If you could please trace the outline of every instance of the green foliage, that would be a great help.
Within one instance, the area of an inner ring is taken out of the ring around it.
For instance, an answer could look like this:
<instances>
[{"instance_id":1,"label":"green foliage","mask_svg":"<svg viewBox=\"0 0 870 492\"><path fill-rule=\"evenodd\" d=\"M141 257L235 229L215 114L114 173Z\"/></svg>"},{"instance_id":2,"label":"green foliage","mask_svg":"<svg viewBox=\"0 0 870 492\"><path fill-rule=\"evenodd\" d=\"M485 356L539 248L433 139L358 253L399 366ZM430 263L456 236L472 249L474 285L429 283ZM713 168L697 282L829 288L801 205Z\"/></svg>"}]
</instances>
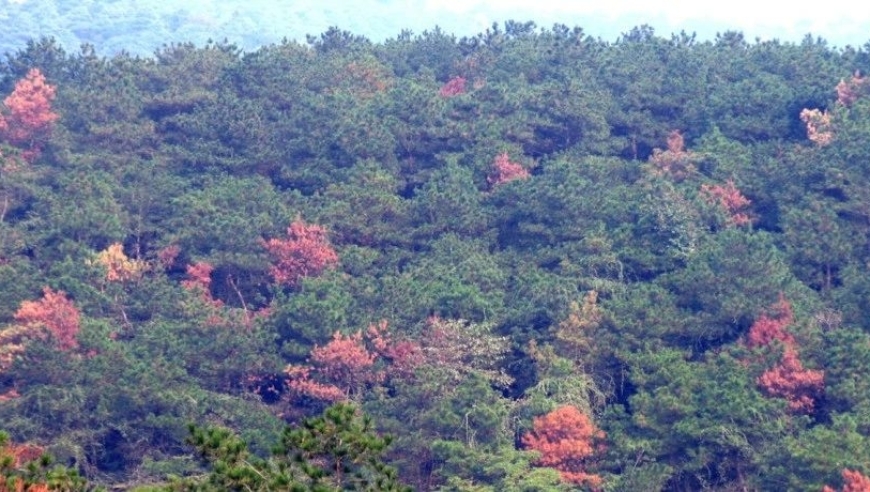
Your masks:
<instances>
[{"instance_id":1,"label":"green foliage","mask_svg":"<svg viewBox=\"0 0 870 492\"><path fill-rule=\"evenodd\" d=\"M325 410L322 416L304 420L299 427L286 427L270 458L262 459L251 454L244 441L226 429L190 427L191 435L189 440L203 459L211 465L212 472L205 478L178 479L165 490L208 491L246 490L261 491L281 490L302 491L337 491L341 490L394 491L411 490L398 482L395 471L380 460L391 439L379 436L372 430L370 418L360 415L358 408L345 404L337 404Z\"/></svg>"},{"instance_id":2,"label":"green foliage","mask_svg":"<svg viewBox=\"0 0 870 492\"><path fill-rule=\"evenodd\" d=\"M6 432L0 430L0 478L3 482L2 486L4 490L60 490L72 492L98 491L103 490L91 485L75 471L63 466L56 464L51 456L42 452L38 446L18 446L11 442ZM37 456L32 456L34 451L38 452Z\"/></svg>"}]
</instances>

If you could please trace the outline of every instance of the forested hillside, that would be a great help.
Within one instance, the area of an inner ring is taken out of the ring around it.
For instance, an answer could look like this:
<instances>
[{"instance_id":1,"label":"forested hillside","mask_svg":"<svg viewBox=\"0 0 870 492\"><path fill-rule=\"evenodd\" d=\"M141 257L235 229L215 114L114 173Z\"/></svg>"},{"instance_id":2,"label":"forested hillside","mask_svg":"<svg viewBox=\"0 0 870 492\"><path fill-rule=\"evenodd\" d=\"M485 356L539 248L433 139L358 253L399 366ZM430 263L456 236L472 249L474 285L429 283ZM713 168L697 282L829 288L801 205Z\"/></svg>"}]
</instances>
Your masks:
<instances>
[{"instance_id":1,"label":"forested hillside","mask_svg":"<svg viewBox=\"0 0 870 492\"><path fill-rule=\"evenodd\" d=\"M228 44L172 45L147 58L64 51L52 40L33 41L0 64L0 429L0 473L11 487L87 489L77 473L94 485L167 490L285 490L292 482L314 490L401 490L439 491L868 490L870 471L870 77L870 48L838 50L810 37L801 43L749 42L733 31L703 43L685 35L663 38L640 26L611 43L589 37L578 28L510 22L472 38L456 38L441 31L402 35L381 43L335 28L303 44L289 41L247 52ZM44 449L68 470L27 464Z\"/></svg>"}]
</instances>

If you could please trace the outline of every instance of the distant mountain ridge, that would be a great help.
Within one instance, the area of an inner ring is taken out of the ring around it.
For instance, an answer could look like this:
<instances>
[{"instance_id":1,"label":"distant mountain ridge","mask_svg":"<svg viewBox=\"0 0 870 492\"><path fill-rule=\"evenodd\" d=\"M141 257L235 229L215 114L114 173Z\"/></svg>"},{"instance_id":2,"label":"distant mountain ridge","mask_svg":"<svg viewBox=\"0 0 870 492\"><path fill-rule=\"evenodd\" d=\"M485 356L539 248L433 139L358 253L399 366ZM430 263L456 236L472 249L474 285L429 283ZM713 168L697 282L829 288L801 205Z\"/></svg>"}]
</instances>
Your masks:
<instances>
[{"instance_id":1,"label":"distant mountain ridge","mask_svg":"<svg viewBox=\"0 0 870 492\"><path fill-rule=\"evenodd\" d=\"M318 35L333 25L378 42L397 36L405 28L417 33L437 27L458 37L475 35L496 22L533 20L540 26L548 27L557 22L581 27L592 36L612 41L635 26L649 23L661 34L681 31L663 15L568 15L556 11L536 10L532 8L487 7L471 4L452 10L428 3L410 3L405 1L361 0L352 4L334 1L248 0L195 0L181 4L152 0L0 0L0 53L12 53L26 46L28 40L46 36L53 37L68 51L77 51L82 43L92 44L98 54L110 56L122 52L143 56L151 55L164 44L190 42L200 45L210 40L228 41L247 51L286 39L305 40L306 35ZM718 32L733 30L734 26L703 20L688 26L686 32L697 31L700 39L712 38ZM778 37L797 42L796 34L770 32L765 38ZM827 40L843 46L849 33L841 33L840 38ZM747 32L750 40L757 33Z\"/></svg>"}]
</instances>

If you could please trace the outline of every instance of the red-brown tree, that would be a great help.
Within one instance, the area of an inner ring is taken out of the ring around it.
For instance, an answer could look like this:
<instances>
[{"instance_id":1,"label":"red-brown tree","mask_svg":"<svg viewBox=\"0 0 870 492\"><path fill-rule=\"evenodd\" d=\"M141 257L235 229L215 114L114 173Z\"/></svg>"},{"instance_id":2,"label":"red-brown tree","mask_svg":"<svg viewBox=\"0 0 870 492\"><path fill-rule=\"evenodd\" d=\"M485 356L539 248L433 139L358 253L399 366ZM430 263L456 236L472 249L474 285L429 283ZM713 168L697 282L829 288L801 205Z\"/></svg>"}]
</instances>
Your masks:
<instances>
[{"instance_id":1,"label":"red-brown tree","mask_svg":"<svg viewBox=\"0 0 870 492\"><path fill-rule=\"evenodd\" d=\"M77 337L80 327L80 313L71 300L67 298L65 293L61 291L54 291L48 287L44 287L42 300L36 301L24 301L14 315L14 319L20 324L28 327L45 328L53 335L60 349L65 351L74 349L78 346Z\"/></svg>"},{"instance_id":2,"label":"red-brown tree","mask_svg":"<svg viewBox=\"0 0 870 492\"><path fill-rule=\"evenodd\" d=\"M466 93L466 84L467 82L465 78L460 76L454 76L440 88L439 93L440 97L448 98L460 95Z\"/></svg>"},{"instance_id":3,"label":"red-brown tree","mask_svg":"<svg viewBox=\"0 0 870 492\"><path fill-rule=\"evenodd\" d=\"M39 69L34 68L29 71L25 77L17 82L12 93L4 99L5 111L5 116L0 117L0 133L8 143L23 150L23 156L30 161L37 156L52 125L60 116L51 110L51 102L55 96L55 87L48 84Z\"/></svg>"},{"instance_id":4,"label":"red-brown tree","mask_svg":"<svg viewBox=\"0 0 870 492\"><path fill-rule=\"evenodd\" d=\"M323 346L316 346L311 350L310 366L298 365L290 365L284 370L289 379L288 386L292 393L326 401L337 401L349 399L361 393L367 385L384 381L385 373L375 365L379 358L378 354L368 349L361 330L351 335L344 335L336 331L331 340Z\"/></svg>"},{"instance_id":5,"label":"red-brown tree","mask_svg":"<svg viewBox=\"0 0 870 492\"><path fill-rule=\"evenodd\" d=\"M780 362L762 373L757 379L757 384L766 395L786 399L790 409L797 413L812 413L816 401L824 390L824 371L805 369L799 358L799 346L797 340L787 329L794 321L794 315L790 302L781 294L778 302L771 307L768 313L762 314L752 325L746 338L746 346L753 349L768 350L778 344L782 352Z\"/></svg>"},{"instance_id":6,"label":"red-brown tree","mask_svg":"<svg viewBox=\"0 0 870 492\"><path fill-rule=\"evenodd\" d=\"M180 283L185 289L199 293L211 300L210 288L211 282L211 274L214 269L212 265L207 262L201 261L187 266L186 272L188 277Z\"/></svg>"},{"instance_id":7,"label":"red-brown tree","mask_svg":"<svg viewBox=\"0 0 870 492\"><path fill-rule=\"evenodd\" d=\"M789 301L781 294L778 301L765 313L759 316L750 328L746 341L746 345L750 348L766 347L775 341L782 343L785 347L792 348L796 348L796 342L793 336L785 329L794 322L794 316L792 307Z\"/></svg>"},{"instance_id":8,"label":"red-brown tree","mask_svg":"<svg viewBox=\"0 0 870 492\"><path fill-rule=\"evenodd\" d=\"M324 270L338 264L339 258L328 239L326 230L320 226L307 224L298 218L288 226L286 239L275 238L262 242L274 261L270 272L275 281L282 285L297 286L303 278L320 275Z\"/></svg>"},{"instance_id":9,"label":"red-brown tree","mask_svg":"<svg viewBox=\"0 0 870 492\"><path fill-rule=\"evenodd\" d=\"M589 417L574 406L564 405L545 415L535 418L533 422L533 430L523 436L522 441L525 446L540 453L537 464L558 470L563 480L573 484L590 486L594 488L600 487L602 483L601 477L586 471L589 461L601 447L598 442L605 437L603 432L597 429Z\"/></svg>"},{"instance_id":10,"label":"red-brown tree","mask_svg":"<svg viewBox=\"0 0 870 492\"><path fill-rule=\"evenodd\" d=\"M660 175L666 175L676 180L680 181L696 171L693 161L695 155L691 152L685 150L685 146L684 139L680 131L674 129L668 136L666 141L667 145L667 150L654 149L649 161L653 166L653 172Z\"/></svg>"},{"instance_id":11,"label":"red-brown tree","mask_svg":"<svg viewBox=\"0 0 870 492\"><path fill-rule=\"evenodd\" d=\"M849 81L841 80L836 87L838 103L844 106L850 106L854 103L861 97L866 95L870 95L870 79L861 76L859 72L855 72Z\"/></svg>"},{"instance_id":12,"label":"red-brown tree","mask_svg":"<svg viewBox=\"0 0 870 492\"><path fill-rule=\"evenodd\" d=\"M208 262L200 261L187 266L187 278L181 282L183 288L195 294L194 300L186 305L188 311L192 316L203 319L206 325L215 328L234 328L239 327L252 328L255 321L267 317L271 310L267 307L256 310L250 310L239 292L239 297L242 303L242 308L230 307L221 300L214 297L211 292L212 274L214 267Z\"/></svg>"},{"instance_id":13,"label":"red-brown tree","mask_svg":"<svg viewBox=\"0 0 870 492\"><path fill-rule=\"evenodd\" d=\"M870 492L870 478L857 471L846 469L842 469L843 485L842 492ZM828 486L824 486L823 492L836 492L836 490Z\"/></svg>"},{"instance_id":14,"label":"red-brown tree","mask_svg":"<svg viewBox=\"0 0 870 492\"><path fill-rule=\"evenodd\" d=\"M491 187L495 187L508 182L520 179L529 179L530 173L521 164L511 161L507 152L503 152L497 156L494 160L487 180Z\"/></svg>"},{"instance_id":15,"label":"red-brown tree","mask_svg":"<svg viewBox=\"0 0 870 492\"><path fill-rule=\"evenodd\" d=\"M0 492L46 492L50 490L49 486L45 483L26 483L16 472L25 468L27 464L37 461L45 452L43 447L30 444L17 444L10 442L5 434L0 434Z\"/></svg>"},{"instance_id":16,"label":"red-brown tree","mask_svg":"<svg viewBox=\"0 0 870 492\"><path fill-rule=\"evenodd\" d=\"M758 384L767 395L786 399L789 407L792 411L799 413L812 413L816 402L824 388L824 371L805 369L799 359L796 349L786 348L780 362L770 370L764 372L758 379Z\"/></svg>"},{"instance_id":17,"label":"red-brown tree","mask_svg":"<svg viewBox=\"0 0 870 492\"><path fill-rule=\"evenodd\" d=\"M701 189L701 193L708 203L717 204L724 210L728 217L727 224L731 226L739 226L749 224L751 220L745 209L750 205L751 201L747 198L737 189L732 180L728 180L725 185L714 185L702 184Z\"/></svg>"}]
</instances>

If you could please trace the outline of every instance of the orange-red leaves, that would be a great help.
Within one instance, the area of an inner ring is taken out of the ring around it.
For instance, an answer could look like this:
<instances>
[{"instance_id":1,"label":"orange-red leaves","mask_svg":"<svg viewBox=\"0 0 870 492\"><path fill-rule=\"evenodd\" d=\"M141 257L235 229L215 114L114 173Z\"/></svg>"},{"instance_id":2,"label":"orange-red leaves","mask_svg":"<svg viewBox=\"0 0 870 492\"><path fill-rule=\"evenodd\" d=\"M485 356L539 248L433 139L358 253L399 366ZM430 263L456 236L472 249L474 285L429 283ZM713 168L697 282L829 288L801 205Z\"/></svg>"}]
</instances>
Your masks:
<instances>
[{"instance_id":1,"label":"orange-red leaves","mask_svg":"<svg viewBox=\"0 0 870 492\"><path fill-rule=\"evenodd\" d=\"M508 153L504 152L496 157L494 161L489 175L487 179L488 183L493 187L515 180L522 179L528 179L530 176L529 172L518 163L511 162Z\"/></svg>"},{"instance_id":2,"label":"orange-red leaves","mask_svg":"<svg viewBox=\"0 0 870 492\"><path fill-rule=\"evenodd\" d=\"M41 326L49 330L54 336L61 350L70 350L77 347L78 343L76 338L80 327L80 314L72 301L67 298L64 292L60 291L56 292L46 286L43 290L43 299L36 301L24 301L14 315L14 319L25 326Z\"/></svg>"},{"instance_id":3,"label":"orange-red leaves","mask_svg":"<svg viewBox=\"0 0 870 492\"><path fill-rule=\"evenodd\" d=\"M768 348L776 342L781 345L783 352L780 362L760 375L756 381L762 390L770 396L784 398L793 412L802 413L811 413L817 400L824 389L824 371L805 369L798 356L799 347L795 338L786 328L794 322L794 316L790 303L781 295L779 301L771 308L769 313L761 315L752 326L747 337L746 345L750 348Z\"/></svg>"},{"instance_id":4,"label":"orange-red leaves","mask_svg":"<svg viewBox=\"0 0 870 492\"><path fill-rule=\"evenodd\" d=\"M870 479L859 472L847 469L842 469L843 483L844 481L842 492L870 492ZM837 492L832 487L825 486L822 492Z\"/></svg>"},{"instance_id":5,"label":"orange-red leaves","mask_svg":"<svg viewBox=\"0 0 870 492\"><path fill-rule=\"evenodd\" d=\"M870 94L870 79L861 76L857 71L849 81L841 80L836 87L838 98L838 103L845 106L849 106L858 100L861 96Z\"/></svg>"},{"instance_id":6,"label":"orange-red leaves","mask_svg":"<svg viewBox=\"0 0 870 492\"><path fill-rule=\"evenodd\" d=\"M206 262L197 262L190 265L189 264L186 270L188 277L188 279L182 281L181 284L186 289L194 291L200 291L206 294L210 297L209 291L211 282L210 276L214 268L212 265Z\"/></svg>"},{"instance_id":7,"label":"orange-red leaves","mask_svg":"<svg viewBox=\"0 0 870 492\"><path fill-rule=\"evenodd\" d=\"M51 103L55 95L55 88L45 82L45 78L39 69L34 68L29 71L25 78L18 81L12 93L3 100L6 110L5 122L0 123L0 131L5 139L11 144L25 150L31 157L38 153L42 139L60 115L51 111Z\"/></svg>"},{"instance_id":8,"label":"orange-red leaves","mask_svg":"<svg viewBox=\"0 0 870 492\"><path fill-rule=\"evenodd\" d=\"M780 295L779 301L770 308L768 313L763 314L754 322L749 331L747 339L747 346L751 348L756 348L769 346L773 341L777 341L789 348L796 348L796 342L794 338L785 328L794 322L794 314L790 303L784 296Z\"/></svg>"},{"instance_id":9,"label":"orange-red leaves","mask_svg":"<svg viewBox=\"0 0 870 492\"><path fill-rule=\"evenodd\" d=\"M455 76L442 86L439 91L439 96L446 98L452 97L466 93L466 84L467 82L465 78L460 76Z\"/></svg>"},{"instance_id":10,"label":"orange-red leaves","mask_svg":"<svg viewBox=\"0 0 870 492\"><path fill-rule=\"evenodd\" d=\"M28 463L31 463L39 459L45 452L44 448L31 444L16 444L7 442L0 447L0 463L9 460L9 465L7 469L24 469ZM49 488L45 483L34 483L28 484L19 476L11 478L0 475L0 492L48 492Z\"/></svg>"},{"instance_id":11,"label":"orange-red leaves","mask_svg":"<svg viewBox=\"0 0 870 492\"><path fill-rule=\"evenodd\" d=\"M705 199L710 203L719 204L728 216L728 225L739 226L747 224L751 222L749 215L745 213L745 209L752 202L737 189L732 180L728 180L724 186L720 185L712 185L702 184L701 188L701 192Z\"/></svg>"},{"instance_id":12,"label":"orange-red leaves","mask_svg":"<svg viewBox=\"0 0 870 492\"><path fill-rule=\"evenodd\" d=\"M786 399L791 410L800 413L811 413L814 408L814 404L824 387L824 371L805 369L798 358L797 351L793 349L786 349L780 363L762 374L758 379L759 386L769 395Z\"/></svg>"},{"instance_id":13,"label":"orange-red leaves","mask_svg":"<svg viewBox=\"0 0 870 492\"><path fill-rule=\"evenodd\" d=\"M323 346L316 346L311 352L311 360L313 367L290 365L284 370L289 379L288 386L295 393L317 399L332 401L344 400L363 389L366 385L383 381L385 377L385 373L374 366L379 355L367 349L362 332L358 331L350 336L335 332L330 342ZM314 372L317 379L313 379L312 372Z\"/></svg>"},{"instance_id":14,"label":"orange-red leaves","mask_svg":"<svg viewBox=\"0 0 870 492\"><path fill-rule=\"evenodd\" d=\"M339 260L338 255L329 243L326 230L322 227L317 225L309 225L302 221L297 219L287 228L287 239L274 238L264 242L265 247L273 258L273 264L270 272L276 282L295 287L303 278L320 275L323 271L337 264Z\"/></svg>"},{"instance_id":15,"label":"orange-red leaves","mask_svg":"<svg viewBox=\"0 0 870 492\"><path fill-rule=\"evenodd\" d=\"M597 429L589 417L572 405L564 405L545 415L534 419L533 430L523 436L522 441L525 446L542 454L536 463L542 466L557 469L564 481L576 484L586 484L592 487L599 487L602 482L601 477L585 472L586 463L596 452L598 448L596 441L604 438L604 433Z\"/></svg>"},{"instance_id":16,"label":"orange-red leaves","mask_svg":"<svg viewBox=\"0 0 870 492\"><path fill-rule=\"evenodd\" d=\"M320 367L321 372L327 377L333 380L342 381L352 386L361 383L380 379L380 376L370 374L377 356L365 348L361 331L358 331L352 335L346 336L338 332L334 333L332 340L324 346L316 346L311 353L311 360Z\"/></svg>"}]
</instances>

